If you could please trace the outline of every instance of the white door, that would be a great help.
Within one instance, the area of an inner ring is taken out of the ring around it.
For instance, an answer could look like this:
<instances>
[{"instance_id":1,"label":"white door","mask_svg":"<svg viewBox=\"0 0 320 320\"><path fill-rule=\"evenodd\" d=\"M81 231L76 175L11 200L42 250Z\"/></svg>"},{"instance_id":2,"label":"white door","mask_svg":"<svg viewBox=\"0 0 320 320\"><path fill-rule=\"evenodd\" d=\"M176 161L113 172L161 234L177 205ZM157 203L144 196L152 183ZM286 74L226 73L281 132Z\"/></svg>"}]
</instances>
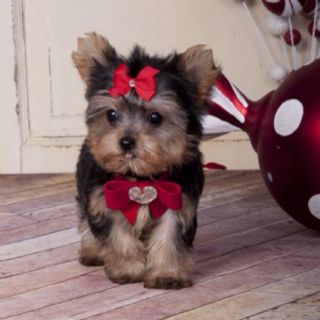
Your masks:
<instances>
[{"instance_id":1,"label":"white door","mask_svg":"<svg viewBox=\"0 0 320 320\"><path fill-rule=\"evenodd\" d=\"M214 49L215 56L229 70L228 75L237 82L246 71L246 60L250 65L250 73L256 76L244 83L252 91L264 93L266 85L261 72L261 60L257 59L255 44L246 35L250 28L246 23L240 6L231 1L213 0L190 1L186 0L116 0L0 0L0 34L2 43L0 64L1 68L0 79L1 96L6 92L5 102L6 110L0 110L0 150L7 150L0 156L0 173L11 172L74 172L78 152L86 131L83 114L86 104L84 97L84 86L71 61L71 52L76 49L76 39L86 32L95 31L107 36L110 41L121 53L126 54L135 42L144 45L153 53L168 53L174 49L181 51L194 44L205 43ZM246 165L255 165L254 159L248 162L247 157L255 158L245 134L241 133L234 133L216 141L220 156L213 160L224 161L222 146L226 145L228 151L227 160L228 167L241 167L239 156L235 156L238 162L233 165L229 152L235 143L245 147L243 158ZM236 46L239 41L243 46L245 62L240 64L234 58L231 42L226 39L226 32L237 29L237 34L230 34ZM210 153L215 147L215 142L210 144ZM2 59L3 52L7 58Z\"/></svg>"},{"instance_id":2,"label":"white door","mask_svg":"<svg viewBox=\"0 0 320 320\"><path fill-rule=\"evenodd\" d=\"M20 139L16 90L15 75L15 53L13 39L12 17L11 2L3 0L5 1L0 1L0 102L0 174L6 172L20 172Z\"/></svg>"},{"instance_id":3,"label":"white door","mask_svg":"<svg viewBox=\"0 0 320 320\"><path fill-rule=\"evenodd\" d=\"M85 131L83 120L83 114L86 103L82 97L84 90L77 74L73 67L70 56L76 42L76 33L72 32L72 24L73 11L79 1L14 0L14 14L17 56L18 87L21 139L21 172L61 172L74 170L79 147L83 139Z\"/></svg>"}]
</instances>

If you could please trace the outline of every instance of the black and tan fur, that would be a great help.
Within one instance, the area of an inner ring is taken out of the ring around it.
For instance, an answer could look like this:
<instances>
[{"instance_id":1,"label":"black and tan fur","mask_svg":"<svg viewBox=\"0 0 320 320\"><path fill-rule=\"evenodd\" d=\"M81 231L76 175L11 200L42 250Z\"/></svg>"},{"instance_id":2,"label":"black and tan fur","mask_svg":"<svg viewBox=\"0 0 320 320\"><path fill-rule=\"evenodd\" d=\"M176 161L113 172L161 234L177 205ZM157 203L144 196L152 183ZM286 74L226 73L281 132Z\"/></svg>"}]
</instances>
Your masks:
<instances>
[{"instance_id":1,"label":"black and tan fur","mask_svg":"<svg viewBox=\"0 0 320 320\"><path fill-rule=\"evenodd\" d=\"M192 245L196 230L196 211L204 180L201 162L201 154L198 148L202 133L200 118L206 107L205 102L218 71L214 66L211 51L201 46L195 46L180 54L174 53L166 57L149 56L137 45L127 58L119 55L106 39L93 32L78 40L78 49L72 55L76 67L87 86L86 96L88 103L86 118L88 133L80 154L77 169L78 202L80 209L80 231L82 235L80 254L80 262L87 265L104 265L106 274L113 282L122 283L144 281L145 287L170 289L190 286L193 266ZM120 211L107 209L102 186L116 174L120 174L132 180L156 179L164 173L168 174L168 180L179 184L182 189L183 208L178 213L168 209L157 221L150 217L147 206L141 206L135 224L130 225ZM143 101L132 89L127 95L113 98L105 91L112 86L112 71L121 63L126 63L130 76L134 77L146 64L161 71L156 75L156 94L149 102ZM134 140L134 147L128 151L121 148L119 142L124 136ZM162 117L161 123L155 124L150 122L150 113L159 113ZM106 114L111 109L117 113L116 121L108 121Z\"/></svg>"}]
</instances>

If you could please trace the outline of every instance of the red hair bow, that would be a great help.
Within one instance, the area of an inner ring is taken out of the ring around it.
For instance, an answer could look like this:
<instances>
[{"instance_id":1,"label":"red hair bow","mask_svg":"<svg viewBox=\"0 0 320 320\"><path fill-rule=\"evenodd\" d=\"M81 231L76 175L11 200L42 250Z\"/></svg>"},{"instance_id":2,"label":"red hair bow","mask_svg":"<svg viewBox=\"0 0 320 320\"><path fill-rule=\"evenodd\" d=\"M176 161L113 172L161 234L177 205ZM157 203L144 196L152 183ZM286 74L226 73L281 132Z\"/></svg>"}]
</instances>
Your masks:
<instances>
[{"instance_id":1,"label":"red hair bow","mask_svg":"<svg viewBox=\"0 0 320 320\"><path fill-rule=\"evenodd\" d=\"M137 94L144 100L149 101L155 94L155 80L154 76L159 72L159 70L146 65L138 74L135 79L128 76L128 69L125 64L121 64L114 70L113 77L113 86L107 90L109 94L113 97L117 97L121 95L125 95L131 88L134 88Z\"/></svg>"}]
</instances>

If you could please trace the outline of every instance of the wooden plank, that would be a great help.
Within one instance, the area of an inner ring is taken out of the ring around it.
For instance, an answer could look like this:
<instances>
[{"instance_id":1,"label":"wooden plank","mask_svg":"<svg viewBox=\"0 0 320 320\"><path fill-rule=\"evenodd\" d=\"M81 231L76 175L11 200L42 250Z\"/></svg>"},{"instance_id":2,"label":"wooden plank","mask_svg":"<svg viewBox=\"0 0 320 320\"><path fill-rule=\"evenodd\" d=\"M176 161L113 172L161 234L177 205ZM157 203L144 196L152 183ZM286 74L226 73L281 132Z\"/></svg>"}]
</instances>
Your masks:
<instances>
[{"instance_id":1,"label":"wooden plank","mask_svg":"<svg viewBox=\"0 0 320 320\"><path fill-rule=\"evenodd\" d=\"M67 182L74 181L74 174L30 174L18 175L14 175L0 175L0 195L11 194L14 192L17 193L27 190L32 190L36 189L40 187L58 184Z\"/></svg>"},{"instance_id":2,"label":"wooden plank","mask_svg":"<svg viewBox=\"0 0 320 320\"><path fill-rule=\"evenodd\" d=\"M219 238L223 236L230 235L248 230L254 228L258 228L281 221L292 220L286 215L271 208L260 209L258 212L251 212L245 215L236 216L236 217L203 225L200 226L196 235L195 244L201 243L202 242Z\"/></svg>"},{"instance_id":3,"label":"wooden plank","mask_svg":"<svg viewBox=\"0 0 320 320\"><path fill-rule=\"evenodd\" d=\"M256 171L224 171L220 172L220 176L219 176L213 172L207 171L205 174L205 181L204 190L222 190L235 187L239 185L239 184L243 185L258 182L262 184L262 178L260 174Z\"/></svg>"},{"instance_id":4,"label":"wooden plank","mask_svg":"<svg viewBox=\"0 0 320 320\"><path fill-rule=\"evenodd\" d=\"M245 183L247 178L250 179L258 179L262 180L261 174L257 171L253 170L249 171L231 170L205 170L205 188L210 185L216 186L218 185L227 187L232 185L233 183L237 181L241 181Z\"/></svg>"},{"instance_id":5,"label":"wooden plank","mask_svg":"<svg viewBox=\"0 0 320 320\"><path fill-rule=\"evenodd\" d=\"M33 291L37 289L52 285L89 273L93 272L97 269L83 266L76 261L71 261L41 269L26 273L21 274L14 277L5 278L0 280L0 298L5 298L15 296L29 291ZM100 279L106 280L102 273Z\"/></svg>"},{"instance_id":6,"label":"wooden plank","mask_svg":"<svg viewBox=\"0 0 320 320\"><path fill-rule=\"evenodd\" d=\"M307 252L314 248L318 250L319 255L319 232L312 230L303 228L304 230L293 235L287 237L283 237L276 242L277 243L267 242L261 246L267 248L271 248L280 251L287 252L294 249L297 255L301 255L298 253L302 251ZM317 255L312 255L315 256Z\"/></svg>"},{"instance_id":7,"label":"wooden plank","mask_svg":"<svg viewBox=\"0 0 320 320\"><path fill-rule=\"evenodd\" d=\"M33 271L70 261L75 261L77 258L79 248L79 244L78 242L58 248L48 249L44 251L19 257L4 261L0 262L0 279L6 278Z\"/></svg>"},{"instance_id":8,"label":"wooden plank","mask_svg":"<svg viewBox=\"0 0 320 320\"><path fill-rule=\"evenodd\" d=\"M3 245L9 244L14 242L18 242L32 238L37 237L43 236L50 233L53 233L60 230L69 229L77 225L77 219L75 216L62 218L56 219L52 219L47 221L43 221L32 224L14 229L0 232L0 244Z\"/></svg>"},{"instance_id":9,"label":"wooden plank","mask_svg":"<svg viewBox=\"0 0 320 320\"><path fill-rule=\"evenodd\" d=\"M80 237L76 228L72 228L56 232L46 235L35 238L32 238L18 242L8 244L0 246L0 261L3 261L19 257L38 252L62 246L73 243L78 242Z\"/></svg>"},{"instance_id":10,"label":"wooden plank","mask_svg":"<svg viewBox=\"0 0 320 320\"><path fill-rule=\"evenodd\" d=\"M319 241L318 237L314 237L312 242L310 241L307 233L299 232L288 236L263 243L259 245L249 246L230 251L226 250L224 253L222 249L216 251L214 247L206 256L206 260L202 260L203 256L196 255L197 261L196 273L194 277L195 280L202 281L218 276L237 271L241 269L271 260L289 255L295 256L296 251L307 245L309 247L316 246ZM279 244L285 239L286 243L291 241L293 245L287 248L279 249ZM297 239L301 239L297 245L294 245Z\"/></svg>"},{"instance_id":11,"label":"wooden plank","mask_svg":"<svg viewBox=\"0 0 320 320\"><path fill-rule=\"evenodd\" d=\"M63 192L57 192L42 198L31 198L27 200L2 206L0 203L0 212L8 212L15 213L19 214L29 212L33 210L39 210L56 206L63 204L70 203L74 202L75 195L75 191L67 191Z\"/></svg>"},{"instance_id":12,"label":"wooden plank","mask_svg":"<svg viewBox=\"0 0 320 320\"><path fill-rule=\"evenodd\" d=\"M300 256L312 257L316 257L320 258L320 245L317 246L312 248L305 249L298 251L297 251L295 255Z\"/></svg>"},{"instance_id":13,"label":"wooden plank","mask_svg":"<svg viewBox=\"0 0 320 320\"><path fill-rule=\"evenodd\" d=\"M0 300L0 318L3 318L15 316L25 313L27 311L31 311L44 308L50 305L56 305L65 301L89 295L93 293L98 293L107 290L116 286L105 278L104 281L100 281L104 275L102 270L92 271L83 275L77 276L71 279L65 280L62 282L35 290L9 298Z\"/></svg>"},{"instance_id":14,"label":"wooden plank","mask_svg":"<svg viewBox=\"0 0 320 320\"><path fill-rule=\"evenodd\" d=\"M297 287L301 284L305 284L316 285L320 290L319 285L320 287L320 268L318 267L305 272L300 273L297 275L293 277L287 279L287 280L295 283L296 287ZM279 290L282 290L280 285Z\"/></svg>"},{"instance_id":15,"label":"wooden plank","mask_svg":"<svg viewBox=\"0 0 320 320\"><path fill-rule=\"evenodd\" d=\"M198 211L198 225L201 225L231 218L239 215L243 215L254 212L259 212L260 209L264 209L273 207L275 211L276 205L274 200L269 195L264 194L256 196L241 199L222 204L217 203L217 204L213 202L210 207L202 209Z\"/></svg>"},{"instance_id":16,"label":"wooden plank","mask_svg":"<svg viewBox=\"0 0 320 320\"><path fill-rule=\"evenodd\" d=\"M75 191L75 183L76 182L72 181L71 182L67 182L53 185L45 186L34 189L17 192L9 193L11 194L0 195L0 199L1 207L12 204L24 201L31 199L40 199L45 197L46 196L63 192L68 191Z\"/></svg>"},{"instance_id":17,"label":"wooden plank","mask_svg":"<svg viewBox=\"0 0 320 320\"><path fill-rule=\"evenodd\" d=\"M319 292L319 285L296 282L294 277L274 282L260 287L253 290L229 297L217 302L212 303L185 313L168 318L171 320L189 320L197 319L212 320L213 314L215 318L223 320L240 320L249 317L249 319L287 319L287 317L284 318L278 318L268 317L276 314L276 311L264 312L263 311L275 308L313 294ZM264 318L254 317L249 316L262 312L268 316ZM294 318L297 319L312 319L309 316L301 318ZM305 308L303 313L305 316L309 314ZM291 313L289 314L295 314L290 312L290 306L285 309ZM320 271L317 267L318 278L320 275ZM316 319L319 319L319 312Z\"/></svg>"},{"instance_id":18,"label":"wooden plank","mask_svg":"<svg viewBox=\"0 0 320 320\"><path fill-rule=\"evenodd\" d=\"M252 179L252 180L244 182L239 181L238 183L222 184L220 185L222 186L214 186L213 184L205 185L200 201L210 199L215 196L213 195L218 195L227 193L228 194L232 194L236 191L244 192L245 197L247 195L246 190L248 188L252 189L254 187L258 190L264 191L264 193L268 193L268 192L265 186L258 180L256 180ZM251 191L252 192L248 194L253 194L251 195L256 196L259 194ZM231 196L228 201L232 201L234 200Z\"/></svg>"},{"instance_id":19,"label":"wooden plank","mask_svg":"<svg viewBox=\"0 0 320 320\"><path fill-rule=\"evenodd\" d=\"M308 320L318 320L320 312L320 292L316 292L318 293L308 295L308 296L295 300L294 300L287 304L285 304L264 312L261 312L257 315L251 316L245 320L266 320L264 319L272 320L282 320L280 319L301 320L303 319Z\"/></svg>"},{"instance_id":20,"label":"wooden plank","mask_svg":"<svg viewBox=\"0 0 320 320\"><path fill-rule=\"evenodd\" d=\"M16 241L24 239L23 234L27 234L29 233L33 236L37 236L37 233L33 233L33 229L42 230L41 224L38 224L39 228L36 227L38 222L56 219L56 220L60 219L62 223L61 225L62 229L65 225L63 225L63 221L70 220L74 221L73 227L77 223L78 211L77 205L74 199L70 199L71 203L66 203L62 204L52 207L45 208L38 210L34 210L19 214L13 213L0 213L1 223L0 227L0 231L3 231L2 238L0 234L0 239L5 243L11 242L15 234L21 236L14 240ZM52 220L50 224L55 224ZM44 229L48 230L48 225ZM26 228L26 226L30 226ZM68 218L70 219L63 219Z\"/></svg>"},{"instance_id":21,"label":"wooden plank","mask_svg":"<svg viewBox=\"0 0 320 320\"><path fill-rule=\"evenodd\" d=\"M215 175L210 173L206 175L206 181L204 187L203 193L199 204L199 208L204 208L216 205L220 203L226 203L232 201L242 199L239 196L239 190L243 192L245 190L249 188L258 184L264 194L267 192L266 188L262 185L262 181L260 176L255 172L236 172L234 176L233 175L229 175L227 170L225 179L219 181L215 181ZM256 189L256 193L251 191L251 194L255 196L258 194Z\"/></svg>"},{"instance_id":22,"label":"wooden plank","mask_svg":"<svg viewBox=\"0 0 320 320\"><path fill-rule=\"evenodd\" d=\"M205 174L205 178L206 184L210 183L212 181L216 181L214 182L220 181L224 181L232 179L232 180L237 179L243 177L244 174L249 174L249 171L231 170L212 170L204 169Z\"/></svg>"},{"instance_id":23,"label":"wooden plank","mask_svg":"<svg viewBox=\"0 0 320 320\"><path fill-rule=\"evenodd\" d=\"M31 210L27 212L22 213L21 215L32 219L36 221L41 221L60 218L60 217L73 216L77 216L78 208L75 199L71 198L73 199L70 199L70 203L65 203L50 207L37 210Z\"/></svg>"},{"instance_id":24,"label":"wooden plank","mask_svg":"<svg viewBox=\"0 0 320 320\"><path fill-rule=\"evenodd\" d=\"M233 201L244 199L267 194L266 188L259 183L254 183L250 185L247 185L235 188L232 188L218 192L211 191L207 193L204 193L200 200L199 205L201 209L206 208L210 208L213 204L214 206L226 204Z\"/></svg>"},{"instance_id":25,"label":"wooden plank","mask_svg":"<svg viewBox=\"0 0 320 320\"><path fill-rule=\"evenodd\" d=\"M228 298L222 300L197 309L168 318L168 320L192 320L196 319L207 320L211 320L215 317L220 320L240 320L246 318L251 315L266 310L274 308L278 306L295 300L292 296L270 293L259 293L261 292L252 291L243 293L243 294Z\"/></svg>"},{"instance_id":26,"label":"wooden plank","mask_svg":"<svg viewBox=\"0 0 320 320\"><path fill-rule=\"evenodd\" d=\"M22 227L34 223L34 219L33 221L32 218L28 217L25 217L11 213L6 213L0 212L0 220L1 218L0 230L1 232L4 231L19 227Z\"/></svg>"},{"instance_id":27,"label":"wooden plank","mask_svg":"<svg viewBox=\"0 0 320 320\"><path fill-rule=\"evenodd\" d=\"M231 235L226 234L219 238L215 238L195 245L194 248L196 258L198 262L204 262L214 257L224 255L231 252L235 252L243 248L246 249L246 248L267 243L270 241L274 244L272 240L290 236L302 231L304 228L297 224L290 221L276 222L269 225L251 229Z\"/></svg>"},{"instance_id":28,"label":"wooden plank","mask_svg":"<svg viewBox=\"0 0 320 320\"><path fill-rule=\"evenodd\" d=\"M21 310L19 311L26 314L10 318L10 320L17 319L21 320L32 319L39 319L43 318L48 319L81 319L83 316L94 313L99 312L99 310L105 310L105 308L112 308L123 305L125 303L135 302L137 299L141 299L151 297L162 292L162 290L144 289L141 284L129 284L124 286L116 286L111 289L80 297L58 304L35 310L31 310L28 312Z\"/></svg>"}]
</instances>

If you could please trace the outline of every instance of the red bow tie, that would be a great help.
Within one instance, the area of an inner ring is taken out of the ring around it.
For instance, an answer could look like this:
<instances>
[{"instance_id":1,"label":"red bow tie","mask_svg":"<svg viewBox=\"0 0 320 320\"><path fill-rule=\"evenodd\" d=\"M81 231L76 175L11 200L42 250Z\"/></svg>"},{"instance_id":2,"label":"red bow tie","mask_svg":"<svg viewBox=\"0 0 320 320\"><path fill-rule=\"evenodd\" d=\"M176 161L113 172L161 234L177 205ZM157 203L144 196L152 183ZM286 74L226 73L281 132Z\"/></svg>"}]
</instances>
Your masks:
<instances>
[{"instance_id":1,"label":"red bow tie","mask_svg":"<svg viewBox=\"0 0 320 320\"><path fill-rule=\"evenodd\" d=\"M131 182L122 178L118 178L109 181L103 186L106 204L108 208L115 210L116 209L120 210L124 215L130 224L134 224L135 223L138 211L141 205L148 205L151 216L155 219L159 218L167 209L178 210L182 208L181 188L178 184L171 182L158 180L156 181L141 181Z\"/></svg>"},{"instance_id":2,"label":"red bow tie","mask_svg":"<svg viewBox=\"0 0 320 320\"><path fill-rule=\"evenodd\" d=\"M153 68L149 66L145 66L138 74L136 78L132 78L128 76L128 69L125 64L121 64L114 70L113 77L113 87L107 90L110 95L114 97L117 97L121 95L125 95L131 88L134 88L137 94L144 100L148 101L154 96L155 92L155 81L154 77L160 70Z\"/></svg>"}]
</instances>

